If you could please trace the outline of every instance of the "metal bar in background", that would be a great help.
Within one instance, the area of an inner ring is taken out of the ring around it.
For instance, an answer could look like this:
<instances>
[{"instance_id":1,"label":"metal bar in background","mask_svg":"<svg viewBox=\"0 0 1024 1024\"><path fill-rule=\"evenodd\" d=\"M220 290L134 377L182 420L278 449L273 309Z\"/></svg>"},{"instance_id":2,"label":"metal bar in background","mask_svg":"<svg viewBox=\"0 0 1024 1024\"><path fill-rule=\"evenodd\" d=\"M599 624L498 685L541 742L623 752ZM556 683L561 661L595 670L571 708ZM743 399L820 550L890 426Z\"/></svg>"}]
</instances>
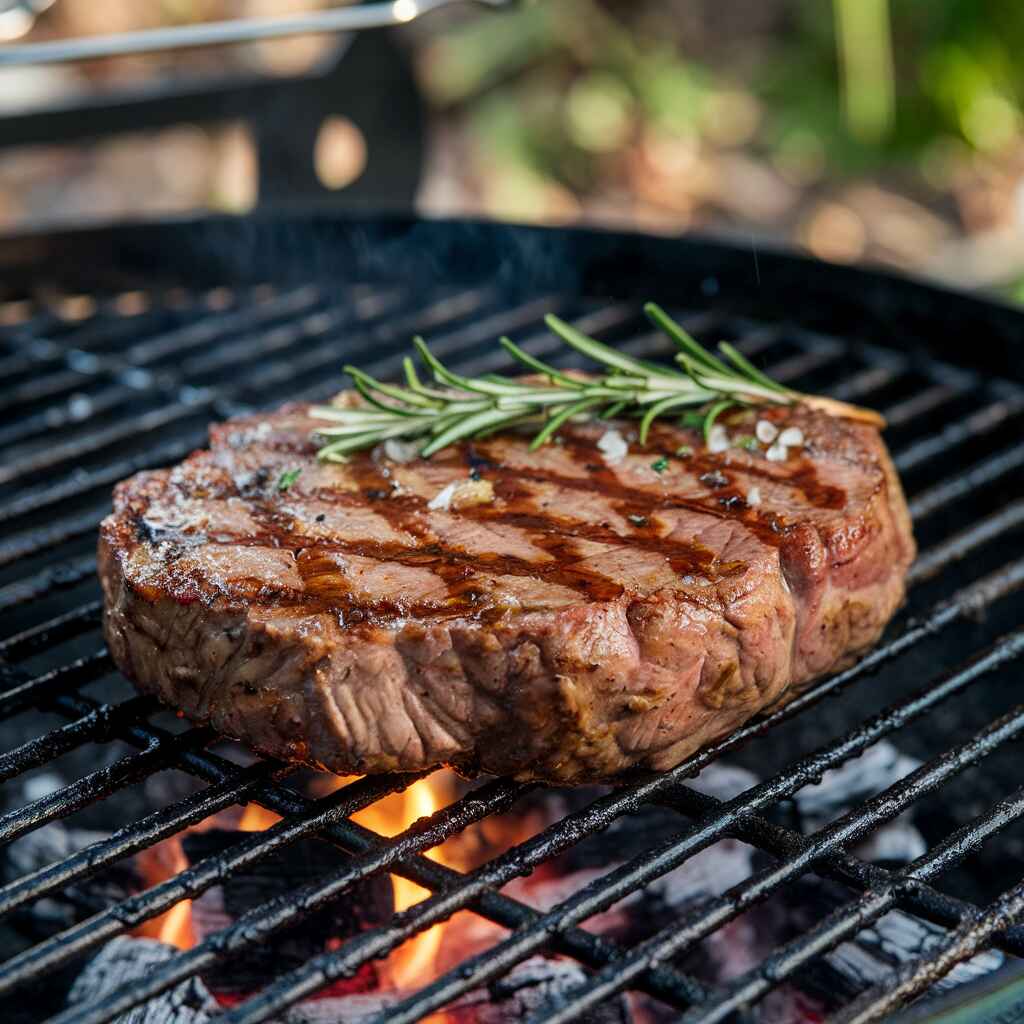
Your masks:
<instances>
[{"instance_id":1,"label":"metal bar in background","mask_svg":"<svg viewBox=\"0 0 1024 1024\"><path fill-rule=\"evenodd\" d=\"M254 42L309 34L342 33L395 26L408 23L425 14L461 0L388 0L388 2L367 3L307 13L194 24L101 36L43 42L0 45L0 68L91 60L180 49ZM509 0L474 0L485 6L499 7Z\"/></svg>"}]
</instances>

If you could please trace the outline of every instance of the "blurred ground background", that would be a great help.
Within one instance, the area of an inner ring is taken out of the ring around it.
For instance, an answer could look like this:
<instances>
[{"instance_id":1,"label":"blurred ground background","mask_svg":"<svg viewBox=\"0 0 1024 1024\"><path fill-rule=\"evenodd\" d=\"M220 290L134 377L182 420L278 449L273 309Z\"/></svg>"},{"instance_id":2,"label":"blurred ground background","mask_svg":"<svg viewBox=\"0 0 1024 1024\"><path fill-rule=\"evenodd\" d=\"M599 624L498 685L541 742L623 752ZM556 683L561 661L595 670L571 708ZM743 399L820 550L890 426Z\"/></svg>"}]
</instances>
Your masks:
<instances>
[{"instance_id":1,"label":"blurred ground background","mask_svg":"<svg viewBox=\"0 0 1024 1024\"><path fill-rule=\"evenodd\" d=\"M1017 0L538 0L499 14L469 5L430 16L399 31L428 110L428 160L417 204L423 212L547 222L593 222L670 233L696 228L758 243L790 242L828 260L878 262L1024 300L1024 4ZM0 151L0 232L45 223L157 215L200 208L243 212L258 201L258 168L252 140L241 123L211 127L183 126L83 147L45 146ZM303 38L251 46L0 72L0 134L5 114L96 90L232 70L286 75L314 65L336 44L329 38ZM0 38L23 42L213 19L269 15L319 6L282 0L0 0ZM316 147L317 174L344 202L344 186L361 174L364 140L350 123L326 124Z\"/></svg>"}]
</instances>

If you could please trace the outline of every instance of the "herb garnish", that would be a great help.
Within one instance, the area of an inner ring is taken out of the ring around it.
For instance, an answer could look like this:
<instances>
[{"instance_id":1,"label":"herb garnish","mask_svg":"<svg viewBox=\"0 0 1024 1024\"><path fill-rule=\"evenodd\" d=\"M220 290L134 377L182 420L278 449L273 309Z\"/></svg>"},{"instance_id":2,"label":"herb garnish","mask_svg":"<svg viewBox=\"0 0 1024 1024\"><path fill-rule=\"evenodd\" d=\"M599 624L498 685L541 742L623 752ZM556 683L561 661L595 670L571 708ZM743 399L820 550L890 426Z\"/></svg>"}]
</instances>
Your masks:
<instances>
[{"instance_id":1,"label":"herb garnish","mask_svg":"<svg viewBox=\"0 0 1024 1024\"><path fill-rule=\"evenodd\" d=\"M302 468L292 468L281 473L277 483L277 490L280 492L286 492L296 481L301 474Z\"/></svg>"},{"instance_id":2,"label":"herb garnish","mask_svg":"<svg viewBox=\"0 0 1024 1024\"><path fill-rule=\"evenodd\" d=\"M544 362L503 337L499 343L514 360L545 380L515 379L494 374L469 379L450 370L433 355L421 337L414 338L414 346L435 383L423 384L410 357L404 358L405 387L381 382L353 365L344 367L365 403L315 407L311 414L330 423L314 432L328 441L318 452L319 459L344 462L349 454L393 438L423 442L419 454L425 458L462 439L485 436L513 426L532 424L538 427L530 447L532 451L548 441L569 421L626 416L639 418L639 441L645 445L652 422L661 415L686 413L683 422L701 427L706 435L717 417L730 408L763 404L791 405L801 401L838 415L884 425L879 414L831 399L804 395L772 381L726 341L719 344L721 358L708 352L656 304L647 303L644 312L677 345L676 368L633 358L588 336L552 314L544 318L548 326L564 342L602 367L601 373L590 377L565 373Z\"/></svg>"},{"instance_id":3,"label":"herb garnish","mask_svg":"<svg viewBox=\"0 0 1024 1024\"><path fill-rule=\"evenodd\" d=\"M666 456L661 456L651 464L651 469L660 474L664 472L669 466L669 462Z\"/></svg>"}]
</instances>

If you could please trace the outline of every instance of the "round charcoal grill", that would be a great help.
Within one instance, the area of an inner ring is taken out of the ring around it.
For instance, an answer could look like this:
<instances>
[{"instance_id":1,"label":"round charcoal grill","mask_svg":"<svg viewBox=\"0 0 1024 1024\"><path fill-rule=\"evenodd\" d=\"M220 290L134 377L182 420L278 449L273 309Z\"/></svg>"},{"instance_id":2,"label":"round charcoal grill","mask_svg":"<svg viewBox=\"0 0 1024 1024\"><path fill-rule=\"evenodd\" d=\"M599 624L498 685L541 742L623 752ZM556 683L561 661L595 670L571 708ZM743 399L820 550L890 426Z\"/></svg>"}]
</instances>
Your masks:
<instances>
[{"instance_id":1,"label":"round charcoal grill","mask_svg":"<svg viewBox=\"0 0 1024 1024\"><path fill-rule=\"evenodd\" d=\"M1019 590L1024 574L1024 315L1014 310L901 279L703 241L412 219L344 219L310 216L216 219L21 237L0 242L0 655L5 847L50 824L137 792L158 772L193 776L205 785L160 807L138 803L118 832L0 885L0 1011L9 1019L94 1024L123 1017L226 957L237 956L384 869L430 889L427 900L274 977L217 1019L237 1024L268 1020L463 908L508 928L508 938L387 1009L380 1020L416 1021L501 978L534 953L547 949L579 962L587 973L531 1011L535 1022L588 1018L623 992L644 993L683 1021L760 1020L758 1008L895 908L938 927L926 949L886 962L859 990L819 994L827 1020L882 1020L917 998L913 1019L1010 1020L1024 1002L1017 957L1024 953L1024 802L1015 743L1024 733L1024 705L1017 704L1024 626ZM494 812L514 810L537 787L493 780L390 840L348 820L349 814L414 781L414 776L363 778L318 801L288 787L289 765L235 762L208 729L177 725L117 676L103 647L94 554L96 530L117 481L138 470L167 464L202 444L210 420L295 399L323 399L342 385L340 365L351 360L384 377L396 374L411 335L421 332L455 369L471 374L503 368L495 339L504 333L544 358L566 359L540 321L551 310L612 345L652 360L669 354L640 315L642 300L655 298L706 344L725 338L786 384L878 407L889 418L888 440L908 493L920 549L906 607L865 660L670 771L571 801L568 815L468 875L426 859L422 852ZM344 866L250 912L194 948L122 981L99 997L65 1006L62 985L102 944L310 835L346 850ZM206 857L156 888L103 905L56 933L14 940L19 919L46 900L56 904L100 872L215 812L250 800L282 816L280 824ZM640 944L623 944L585 930L589 918L683 864L725 836L757 849L755 874L693 907ZM687 970L682 954L710 941L748 909L815 877L843 895L833 909L721 985L710 987ZM639 836L640 851L542 913L498 890L507 882L653 805L676 817L670 835ZM882 741L888 740L921 766L835 820L808 831L793 817L793 794ZM861 859L852 847L903 814L927 839L928 851L910 863ZM763 780L730 800L708 796L687 782L726 753ZM959 965L990 947L1002 953L1002 969L936 997L936 984ZM78 777L57 788L16 786L91 750Z\"/></svg>"}]
</instances>

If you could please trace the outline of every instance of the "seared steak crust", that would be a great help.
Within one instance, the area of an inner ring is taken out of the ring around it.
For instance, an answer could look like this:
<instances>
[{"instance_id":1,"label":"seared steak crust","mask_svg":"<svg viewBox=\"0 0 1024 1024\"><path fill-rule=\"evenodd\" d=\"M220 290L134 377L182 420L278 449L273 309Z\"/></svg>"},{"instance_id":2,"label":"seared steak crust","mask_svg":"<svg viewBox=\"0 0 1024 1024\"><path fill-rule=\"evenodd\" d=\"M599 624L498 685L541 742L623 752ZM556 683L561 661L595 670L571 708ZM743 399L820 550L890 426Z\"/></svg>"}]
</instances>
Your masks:
<instances>
[{"instance_id":1,"label":"seared steak crust","mask_svg":"<svg viewBox=\"0 0 1024 1024\"><path fill-rule=\"evenodd\" d=\"M665 769L821 675L848 663L875 641L903 597L905 572L915 553L905 501L884 445L875 429L804 408L762 410L756 415L802 429L807 444L779 463L739 447L712 455L696 431L660 424L617 465L609 465L596 444L609 425L581 425L534 454L523 437L503 435L446 450L429 461L394 462L378 449L338 466L317 463L307 408L293 405L270 416L235 419L211 429L211 445L172 469L139 474L117 486L114 512L102 525L99 550L107 642L117 664L142 689L266 753L348 774L420 769L438 765L568 783L610 778L635 765ZM435 498L452 482L460 484L448 508ZM751 433L752 413L732 433Z\"/></svg>"}]
</instances>

